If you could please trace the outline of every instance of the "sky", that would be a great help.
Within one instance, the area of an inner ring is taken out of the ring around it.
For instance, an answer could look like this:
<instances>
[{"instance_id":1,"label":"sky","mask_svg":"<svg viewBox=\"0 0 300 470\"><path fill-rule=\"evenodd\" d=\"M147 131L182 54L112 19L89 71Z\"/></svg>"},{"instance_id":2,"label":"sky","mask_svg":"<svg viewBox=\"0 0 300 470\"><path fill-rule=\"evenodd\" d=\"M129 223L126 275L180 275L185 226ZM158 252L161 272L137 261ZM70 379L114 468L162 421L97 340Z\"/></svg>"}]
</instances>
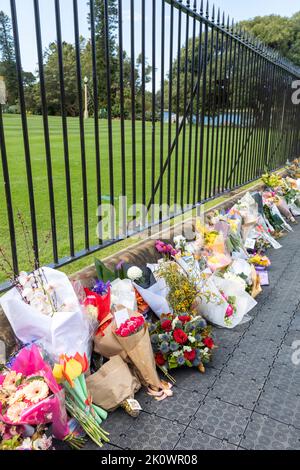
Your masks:
<instances>
[{"instance_id":1,"label":"sky","mask_svg":"<svg viewBox=\"0 0 300 470\"><path fill-rule=\"evenodd\" d=\"M300 0L216 0L215 5L236 21L270 14L279 14L283 16L290 16L300 10ZM37 68L37 58L33 9L33 0L16 0L19 28L20 41L23 70L35 72ZM43 47L45 48L50 42L55 40L54 0L40 0L40 7ZM60 0L63 40L74 43L73 14L72 0ZM135 34L135 48L136 56L141 50L141 0L134 0ZM152 48L151 43L152 1L146 0L146 55L151 63ZM122 0L123 4L124 30L124 49L130 52L130 0ZM157 84L161 79L160 41L161 29L161 10L162 0L156 0L157 8L157 64L156 68ZM89 33L87 21L87 0L78 0L80 32L83 36L88 37ZM5 11L10 17L10 0L0 0L0 9ZM166 5L166 37L168 37L170 22L170 7ZM166 39L165 50L166 59L165 68L167 70L170 43ZM178 29L175 25L174 35L174 54L176 53ZM177 17L175 13L175 24ZM200 6L200 0L197 1Z\"/></svg>"}]
</instances>

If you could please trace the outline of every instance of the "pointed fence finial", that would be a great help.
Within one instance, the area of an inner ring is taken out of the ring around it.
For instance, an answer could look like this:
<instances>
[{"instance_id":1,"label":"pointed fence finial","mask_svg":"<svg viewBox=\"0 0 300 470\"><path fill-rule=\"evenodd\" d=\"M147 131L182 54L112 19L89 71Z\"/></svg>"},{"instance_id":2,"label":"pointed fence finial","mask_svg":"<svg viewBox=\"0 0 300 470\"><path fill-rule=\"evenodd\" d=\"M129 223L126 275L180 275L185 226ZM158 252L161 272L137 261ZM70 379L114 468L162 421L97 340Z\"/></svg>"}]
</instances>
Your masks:
<instances>
[{"instance_id":1,"label":"pointed fence finial","mask_svg":"<svg viewBox=\"0 0 300 470\"><path fill-rule=\"evenodd\" d=\"M194 0L193 7L193 11L196 12L197 10L197 0Z\"/></svg>"},{"instance_id":2,"label":"pointed fence finial","mask_svg":"<svg viewBox=\"0 0 300 470\"><path fill-rule=\"evenodd\" d=\"M206 11L206 18L209 19L209 1L207 0Z\"/></svg>"},{"instance_id":3,"label":"pointed fence finial","mask_svg":"<svg viewBox=\"0 0 300 470\"><path fill-rule=\"evenodd\" d=\"M217 19L217 25L220 25L220 14L221 16L220 12L220 8L218 8Z\"/></svg>"},{"instance_id":4,"label":"pointed fence finial","mask_svg":"<svg viewBox=\"0 0 300 470\"><path fill-rule=\"evenodd\" d=\"M203 15L204 9L204 4L203 0L201 0L200 7L200 15Z\"/></svg>"},{"instance_id":5,"label":"pointed fence finial","mask_svg":"<svg viewBox=\"0 0 300 470\"><path fill-rule=\"evenodd\" d=\"M213 3L212 12L212 22L216 21L215 20L215 6Z\"/></svg>"}]
</instances>

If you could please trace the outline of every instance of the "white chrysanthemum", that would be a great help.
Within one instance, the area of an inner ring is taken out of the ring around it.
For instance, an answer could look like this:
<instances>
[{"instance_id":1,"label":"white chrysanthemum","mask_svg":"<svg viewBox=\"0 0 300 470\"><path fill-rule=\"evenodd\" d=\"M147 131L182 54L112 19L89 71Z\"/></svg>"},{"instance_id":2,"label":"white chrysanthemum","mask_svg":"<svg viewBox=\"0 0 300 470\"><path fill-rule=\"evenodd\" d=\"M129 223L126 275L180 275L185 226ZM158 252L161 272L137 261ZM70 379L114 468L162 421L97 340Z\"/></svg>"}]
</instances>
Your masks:
<instances>
[{"instance_id":1,"label":"white chrysanthemum","mask_svg":"<svg viewBox=\"0 0 300 470\"><path fill-rule=\"evenodd\" d=\"M195 338L193 336L189 336L188 338L189 342L193 344L194 343L196 342Z\"/></svg>"},{"instance_id":2,"label":"white chrysanthemum","mask_svg":"<svg viewBox=\"0 0 300 470\"><path fill-rule=\"evenodd\" d=\"M143 272L139 267L135 266L134 266L130 268L129 268L127 272L127 276L130 280L134 281L139 279L143 276Z\"/></svg>"},{"instance_id":3,"label":"white chrysanthemum","mask_svg":"<svg viewBox=\"0 0 300 470\"><path fill-rule=\"evenodd\" d=\"M48 386L44 381L40 380L33 380L32 382L25 387L24 387L23 391L25 398L33 403L37 403L44 399L48 396L49 391L49 387Z\"/></svg>"},{"instance_id":4,"label":"white chrysanthemum","mask_svg":"<svg viewBox=\"0 0 300 470\"><path fill-rule=\"evenodd\" d=\"M186 346L183 348L184 352L191 352L192 350L192 348L188 346Z\"/></svg>"}]
</instances>

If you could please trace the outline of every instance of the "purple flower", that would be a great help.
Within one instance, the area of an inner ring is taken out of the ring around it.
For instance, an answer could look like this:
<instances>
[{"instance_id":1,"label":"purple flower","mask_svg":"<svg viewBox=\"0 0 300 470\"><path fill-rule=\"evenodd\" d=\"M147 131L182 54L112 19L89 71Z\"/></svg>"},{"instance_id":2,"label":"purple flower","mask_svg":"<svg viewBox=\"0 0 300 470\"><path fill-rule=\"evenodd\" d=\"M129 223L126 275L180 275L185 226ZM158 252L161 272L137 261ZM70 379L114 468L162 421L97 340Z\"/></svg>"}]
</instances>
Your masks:
<instances>
[{"instance_id":1,"label":"purple flower","mask_svg":"<svg viewBox=\"0 0 300 470\"><path fill-rule=\"evenodd\" d=\"M116 265L116 270L119 271L121 270L123 265L125 262L126 261L122 260Z\"/></svg>"},{"instance_id":2,"label":"purple flower","mask_svg":"<svg viewBox=\"0 0 300 470\"><path fill-rule=\"evenodd\" d=\"M103 295L107 293L110 287L110 281L109 281L105 283L104 281L100 280L98 280L93 289L93 292L97 293L97 294L102 296Z\"/></svg>"},{"instance_id":3,"label":"purple flower","mask_svg":"<svg viewBox=\"0 0 300 470\"><path fill-rule=\"evenodd\" d=\"M159 240L158 239L155 243L155 247L158 252L163 254L171 256L175 256L178 252L178 251L174 249L172 245L168 244L165 243Z\"/></svg>"}]
</instances>

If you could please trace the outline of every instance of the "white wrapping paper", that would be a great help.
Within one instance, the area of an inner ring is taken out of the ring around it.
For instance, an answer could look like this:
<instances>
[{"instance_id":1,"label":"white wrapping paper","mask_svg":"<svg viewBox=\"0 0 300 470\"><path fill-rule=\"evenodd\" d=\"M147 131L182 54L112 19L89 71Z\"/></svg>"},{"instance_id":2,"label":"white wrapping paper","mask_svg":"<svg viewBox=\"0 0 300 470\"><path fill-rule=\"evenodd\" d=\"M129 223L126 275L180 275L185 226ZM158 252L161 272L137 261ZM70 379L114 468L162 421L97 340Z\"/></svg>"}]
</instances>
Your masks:
<instances>
[{"instance_id":1,"label":"white wrapping paper","mask_svg":"<svg viewBox=\"0 0 300 470\"><path fill-rule=\"evenodd\" d=\"M42 268L48 283L53 284L58 306L64 303L69 306L70 311L62 311L54 313L53 317L44 315L35 308L25 303L16 288L12 289L2 297L0 299L0 303L17 337L24 343L38 342L46 351L56 359L62 354L73 355L77 352L81 354L89 354L90 350L89 339L90 341L90 325L88 319L82 310L71 283L68 278L64 273L48 268Z\"/></svg>"}]
</instances>

